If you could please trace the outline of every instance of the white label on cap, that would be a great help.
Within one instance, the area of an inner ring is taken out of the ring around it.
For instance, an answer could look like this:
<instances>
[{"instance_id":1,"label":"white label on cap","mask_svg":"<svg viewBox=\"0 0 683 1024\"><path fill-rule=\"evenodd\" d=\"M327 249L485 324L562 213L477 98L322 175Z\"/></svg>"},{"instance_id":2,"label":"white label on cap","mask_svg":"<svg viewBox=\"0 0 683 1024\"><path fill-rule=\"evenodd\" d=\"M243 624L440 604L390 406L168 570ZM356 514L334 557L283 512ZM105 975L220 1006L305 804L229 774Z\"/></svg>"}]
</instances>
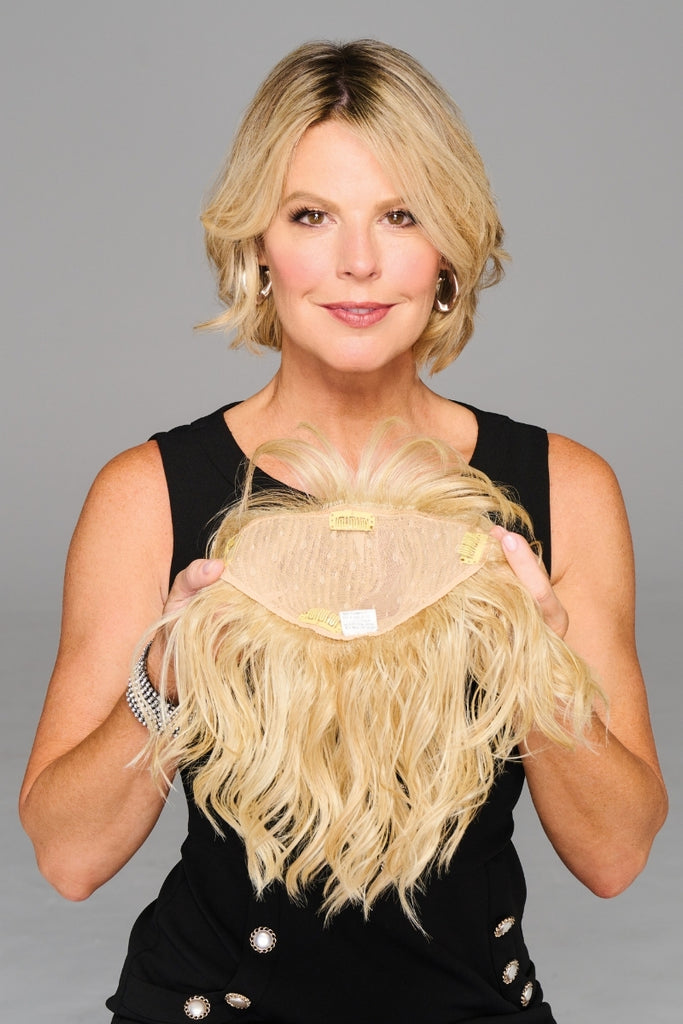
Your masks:
<instances>
[{"instance_id":1,"label":"white label on cap","mask_svg":"<svg viewBox=\"0 0 683 1024\"><path fill-rule=\"evenodd\" d=\"M378 628L376 610L373 608L369 609L363 609L343 611L339 611L339 617L341 624L342 632L345 637L351 637L376 632Z\"/></svg>"}]
</instances>

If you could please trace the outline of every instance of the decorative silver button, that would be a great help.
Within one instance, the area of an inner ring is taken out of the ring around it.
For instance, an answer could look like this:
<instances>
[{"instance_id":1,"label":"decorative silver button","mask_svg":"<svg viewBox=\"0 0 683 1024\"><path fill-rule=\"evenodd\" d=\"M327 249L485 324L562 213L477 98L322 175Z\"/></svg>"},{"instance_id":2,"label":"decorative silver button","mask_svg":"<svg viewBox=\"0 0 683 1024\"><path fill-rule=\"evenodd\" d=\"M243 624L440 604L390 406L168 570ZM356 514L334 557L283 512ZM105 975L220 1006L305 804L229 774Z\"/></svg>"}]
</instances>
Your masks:
<instances>
[{"instance_id":1,"label":"decorative silver button","mask_svg":"<svg viewBox=\"0 0 683 1024\"><path fill-rule=\"evenodd\" d=\"M511 984L517 976L519 971L519 961L516 959L512 959L506 966L502 975L502 979L505 984Z\"/></svg>"},{"instance_id":2,"label":"decorative silver button","mask_svg":"<svg viewBox=\"0 0 683 1024\"><path fill-rule=\"evenodd\" d=\"M516 921L515 916L508 916L500 921L495 928L493 933L495 938L499 938L505 935L512 928Z\"/></svg>"},{"instance_id":3,"label":"decorative silver button","mask_svg":"<svg viewBox=\"0 0 683 1024\"><path fill-rule=\"evenodd\" d=\"M250 937L250 945L257 953L268 953L273 949L276 943L277 939L275 932L269 928L264 926L260 926L251 932Z\"/></svg>"},{"instance_id":4,"label":"decorative silver button","mask_svg":"<svg viewBox=\"0 0 683 1024\"><path fill-rule=\"evenodd\" d=\"M533 982L529 981L524 987L521 997L521 1005L524 1007L528 1006L531 1000L533 994L534 988Z\"/></svg>"},{"instance_id":5,"label":"decorative silver button","mask_svg":"<svg viewBox=\"0 0 683 1024\"><path fill-rule=\"evenodd\" d=\"M186 1016L192 1020L201 1020L206 1018L209 1014L211 1006L208 1000L204 996L196 995L186 1000L183 1008Z\"/></svg>"},{"instance_id":6,"label":"decorative silver button","mask_svg":"<svg viewBox=\"0 0 683 1024\"><path fill-rule=\"evenodd\" d=\"M225 995L225 1001L232 1007L238 1009L246 1009L250 1007L251 1001L246 995L234 992L230 992Z\"/></svg>"}]
</instances>

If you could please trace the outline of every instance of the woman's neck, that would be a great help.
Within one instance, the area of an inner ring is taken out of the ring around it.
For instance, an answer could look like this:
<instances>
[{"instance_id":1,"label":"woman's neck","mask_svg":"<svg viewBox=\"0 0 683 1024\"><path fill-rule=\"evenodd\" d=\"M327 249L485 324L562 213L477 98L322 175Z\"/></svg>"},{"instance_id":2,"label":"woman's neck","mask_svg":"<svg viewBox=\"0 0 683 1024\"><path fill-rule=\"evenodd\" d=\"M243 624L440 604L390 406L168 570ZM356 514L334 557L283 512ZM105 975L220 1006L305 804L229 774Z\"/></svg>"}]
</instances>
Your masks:
<instances>
[{"instance_id":1,"label":"woman's neck","mask_svg":"<svg viewBox=\"0 0 683 1024\"><path fill-rule=\"evenodd\" d=\"M423 429L427 409L435 396L420 379L412 363L408 373L397 367L395 373L380 372L360 375L320 374L317 379L290 370L285 363L269 384L268 411L283 432L279 436L293 436L302 422L314 425L352 464L377 424L393 418L400 420L410 433Z\"/></svg>"},{"instance_id":2,"label":"woman's neck","mask_svg":"<svg viewBox=\"0 0 683 1024\"><path fill-rule=\"evenodd\" d=\"M409 373L396 365L388 372L346 375L307 373L285 361L272 380L260 391L226 413L226 420L240 448L250 457L262 442L285 437L310 437L303 424L313 425L340 453L349 465L356 466L359 456L377 426L390 419L397 419L396 438L417 433L441 438L460 450L468 458L476 440L476 420L469 411L439 396L429 389L419 377L413 363L409 363ZM264 470L278 476L274 469L262 464Z\"/></svg>"}]
</instances>

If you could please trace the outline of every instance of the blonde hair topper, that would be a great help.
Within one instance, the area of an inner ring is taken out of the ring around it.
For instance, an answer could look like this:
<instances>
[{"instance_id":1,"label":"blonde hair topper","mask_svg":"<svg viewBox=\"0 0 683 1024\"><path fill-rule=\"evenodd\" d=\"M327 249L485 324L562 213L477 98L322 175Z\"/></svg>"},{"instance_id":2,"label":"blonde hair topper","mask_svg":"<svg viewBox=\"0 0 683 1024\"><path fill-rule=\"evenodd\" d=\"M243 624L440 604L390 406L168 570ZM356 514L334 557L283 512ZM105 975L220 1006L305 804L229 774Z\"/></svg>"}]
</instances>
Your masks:
<instances>
[{"instance_id":1,"label":"blonde hair topper","mask_svg":"<svg viewBox=\"0 0 683 1024\"><path fill-rule=\"evenodd\" d=\"M172 681L179 708L162 732L151 731L147 749L154 774L161 779L169 762L188 772L195 803L219 832L232 827L243 840L250 879L257 894L279 881L292 899L304 899L314 883L323 883L322 911L330 916L352 903L369 915L376 898L393 890L407 916L418 925L416 898L430 870L446 870L507 760L518 757L532 728L565 748L582 741L600 690L587 667L545 624L532 596L508 566L500 544L488 538L492 523L530 532L529 516L498 487L445 443L420 436L391 442L391 422L379 428L354 469L315 431L316 443L290 439L263 444L254 455L243 499L229 510L218 527L209 552L227 563L226 575L165 619L167 641L158 685L163 700ZM291 467L303 490L253 490L253 466L266 454ZM378 631L361 614L360 633L339 639L328 605L345 607L342 597L355 606L375 601ZM300 605L292 598L307 576L314 578ZM399 604L405 619L391 629L387 624ZM354 564L360 566L361 588L352 577ZM422 609L407 615L411 600Z\"/></svg>"}]
</instances>

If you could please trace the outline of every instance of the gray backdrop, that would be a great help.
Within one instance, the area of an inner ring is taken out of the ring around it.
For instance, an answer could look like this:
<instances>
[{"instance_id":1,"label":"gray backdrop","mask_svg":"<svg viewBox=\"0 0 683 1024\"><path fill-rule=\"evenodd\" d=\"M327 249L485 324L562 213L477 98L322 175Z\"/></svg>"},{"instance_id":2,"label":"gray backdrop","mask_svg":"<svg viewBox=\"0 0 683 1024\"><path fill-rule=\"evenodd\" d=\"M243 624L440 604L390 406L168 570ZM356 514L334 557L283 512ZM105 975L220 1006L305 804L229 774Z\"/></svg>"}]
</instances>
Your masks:
<instances>
[{"instance_id":1,"label":"gray backdrop","mask_svg":"<svg viewBox=\"0 0 683 1024\"><path fill-rule=\"evenodd\" d=\"M14 803L56 645L62 566L70 533L92 475L114 452L255 390L273 372L273 361L228 352L222 336L192 333L192 325L216 310L197 218L200 199L221 163L238 116L264 74L283 53L307 38L375 36L409 50L441 80L461 105L485 157L500 204L514 261L502 286L484 296L476 338L458 362L435 382L441 392L564 432L602 452L620 475L632 519L640 579L639 638L662 757L672 794L672 813L644 875L617 901L601 902L582 889L557 860L525 804L518 818L518 842L530 884L527 937L560 1024L677 1020L680 1001L680 695L673 649L681 618L680 476L666 474L679 460L679 333L682 151L680 129L682 4L672 2L484 2L297 4L142 0L4 3L0 58L4 187L2 193L4 362L3 389L3 640L5 912L1 954L4 1017L64 1024L107 1021L101 1000L114 989L130 923L175 858L184 816L176 800L143 851L110 883L84 904L67 904L52 892L35 871L30 845L16 824Z\"/></svg>"}]
</instances>

